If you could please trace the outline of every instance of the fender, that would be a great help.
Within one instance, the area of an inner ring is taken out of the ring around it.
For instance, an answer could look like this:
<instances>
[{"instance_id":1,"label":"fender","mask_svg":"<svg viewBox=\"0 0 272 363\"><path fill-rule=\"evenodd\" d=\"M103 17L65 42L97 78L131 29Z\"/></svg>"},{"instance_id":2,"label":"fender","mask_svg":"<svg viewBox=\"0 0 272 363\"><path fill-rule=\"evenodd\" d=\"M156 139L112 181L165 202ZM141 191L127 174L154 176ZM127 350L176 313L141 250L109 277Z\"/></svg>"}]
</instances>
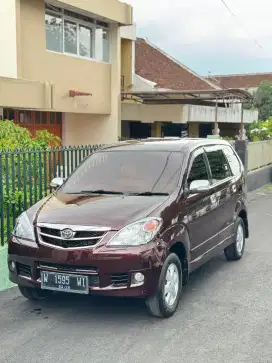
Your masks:
<instances>
[{"instance_id":1,"label":"fender","mask_svg":"<svg viewBox=\"0 0 272 363\"><path fill-rule=\"evenodd\" d=\"M167 254L168 254L171 249L177 249L177 252L185 250L185 256L183 256L184 262L185 262L184 267L184 272L186 272L184 277L184 281L187 282L190 271L190 263L191 257L190 248L191 250L190 243L190 239L188 231L186 226L182 223L177 223L172 225L166 230L165 230L161 236L161 240Z\"/></svg>"},{"instance_id":2,"label":"fender","mask_svg":"<svg viewBox=\"0 0 272 363\"><path fill-rule=\"evenodd\" d=\"M244 222L246 230L246 238L250 237L249 236L248 218L247 203L246 199L245 198L241 196L238 201L235 207L233 218L234 223L239 215L241 216Z\"/></svg>"}]
</instances>

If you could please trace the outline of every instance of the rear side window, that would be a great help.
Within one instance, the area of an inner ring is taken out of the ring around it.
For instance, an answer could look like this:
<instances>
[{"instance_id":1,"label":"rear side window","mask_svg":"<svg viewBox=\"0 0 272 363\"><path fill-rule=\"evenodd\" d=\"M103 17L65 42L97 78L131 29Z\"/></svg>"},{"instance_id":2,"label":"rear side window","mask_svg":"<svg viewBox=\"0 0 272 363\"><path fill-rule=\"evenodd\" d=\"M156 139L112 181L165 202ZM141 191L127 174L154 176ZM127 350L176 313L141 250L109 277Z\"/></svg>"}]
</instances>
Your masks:
<instances>
[{"instance_id":1,"label":"rear side window","mask_svg":"<svg viewBox=\"0 0 272 363\"><path fill-rule=\"evenodd\" d=\"M227 146L227 147L224 148L224 154L225 154L231 169L233 175L235 176L240 174L241 172L241 166L239 161L232 148Z\"/></svg>"},{"instance_id":2,"label":"rear side window","mask_svg":"<svg viewBox=\"0 0 272 363\"><path fill-rule=\"evenodd\" d=\"M204 157L204 153L200 154L201 155L196 156L194 160L187 180L188 186L189 187L192 182L198 180L209 180L208 172L206 166Z\"/></svg>"},{"instance_id":3,"label":"rear side window","mask_svg":"<svg viewBox=\"0 0 272 363\"><path fill-rule=\"evenodd\" d=\"M229 166L226 158L224 153L222 149L216 148L218 149L207 149L206 152L207 157L209 162L212 176L212 182L215 183L219 181L223 180L231 176L231 174Z\"/></svg>"}]
</instances>

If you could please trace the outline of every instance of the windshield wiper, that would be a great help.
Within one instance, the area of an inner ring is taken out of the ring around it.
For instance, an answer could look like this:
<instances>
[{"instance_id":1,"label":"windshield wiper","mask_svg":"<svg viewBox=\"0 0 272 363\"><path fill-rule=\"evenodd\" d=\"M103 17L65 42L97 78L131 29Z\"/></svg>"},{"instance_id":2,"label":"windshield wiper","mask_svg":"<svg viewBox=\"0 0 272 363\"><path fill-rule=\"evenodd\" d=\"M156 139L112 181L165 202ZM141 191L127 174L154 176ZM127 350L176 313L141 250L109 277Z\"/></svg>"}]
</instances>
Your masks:
<instances>
[{"instance_id":1,"label":"windshield wiper","mask_svg":"<svg viewBox=\"0 0 272 363\"><path fill-rule=\"evenodd\" d=\"M85 190L73 192L66 193L69 194L100 194L117 195L136 196L168 196L169 194L170 193L156 192L152 192L150 191L138 193L136 192L125 192L115 191L99 189L97 190Z\"/></svg>"},{"instance_id":2,"label":"windshield wiper","mask_svg":"<svg viewBox=\"0 0 272 363\"><path fill-rule=\"evenodd\" d=\"M130 193L130 195L141 196L168 196L169 194L170 193L156 192L146 191L148 192L134 193Z\"/></svg>"},{"instance_id":3,"label":"windshield wiper","mask_svg":"<svg viewBox=\"0 0 272 363\"><path fill-rule=\"evenodd\" d=\"M74 192L70 192L66 194L108 194L117 195L121 195L125 194L123 192L107 190L99 189L97 190L83 190Z\"/></svg>"},{"instance_id":4,"label":"windshield wiper","mask_svg":"<svg viewBox=\"0 0 272 363\"><path fill-rule=\"evenodd\" d=\"M121 195L125 194L123 192L107 190L99 189L97 190L83 190L79 193L86 194L108 194Z\"/></svg>"}]
</instances>

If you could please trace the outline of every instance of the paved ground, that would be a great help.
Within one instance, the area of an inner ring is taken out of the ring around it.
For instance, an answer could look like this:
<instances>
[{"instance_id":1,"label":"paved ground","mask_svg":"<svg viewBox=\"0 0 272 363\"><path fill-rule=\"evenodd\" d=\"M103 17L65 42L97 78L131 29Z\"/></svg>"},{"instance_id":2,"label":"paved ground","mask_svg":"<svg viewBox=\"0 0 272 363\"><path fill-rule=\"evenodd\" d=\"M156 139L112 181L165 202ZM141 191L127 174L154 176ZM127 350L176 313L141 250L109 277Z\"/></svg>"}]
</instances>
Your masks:
<instances>
[{"instance_id":1,"label":"paved ground","mask_svg":"<svg viewBox=\"0 0 272 363\"><path fill-rule=\"evenodd\" d=\"M176 363L180 362L191 363L243 363L272 363L272 191L267 190L264 194L257 195L250 203L251 238L248 242L244 258L240 262L227 263L222 256L213 260L191 276L191 281L185 292L177 313L173 318L166 320L158 320L147 316L141 303L134 301L83 298L62 296L42 303L31 303L23 299L15 288L0 293L0 363L47 363L53 361L57 363L79 362L84 363L146 363L153 362Z\"/></svg>"}]
</instances>

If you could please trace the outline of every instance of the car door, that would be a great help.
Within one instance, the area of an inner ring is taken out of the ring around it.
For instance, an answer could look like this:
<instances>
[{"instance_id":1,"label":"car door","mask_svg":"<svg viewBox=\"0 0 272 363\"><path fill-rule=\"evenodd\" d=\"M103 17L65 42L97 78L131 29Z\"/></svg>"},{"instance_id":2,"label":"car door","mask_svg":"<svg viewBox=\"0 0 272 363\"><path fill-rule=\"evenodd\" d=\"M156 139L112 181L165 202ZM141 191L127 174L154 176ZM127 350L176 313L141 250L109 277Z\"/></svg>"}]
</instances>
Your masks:
<instances>
[{"instance_id":1,"label":"car door","mask_svg":"<svg viewBox=\"0 0 272 363\"><path fill-rule=\"evenodd\" d=\"M205 251L206 246L204 246L205 242L212 237L211 228L212 219L211 218L211 211L212 213L210 198L210 191L202 193L190 194L186 197L185 203L186 211L186 222L190 238L191 252L191 262L197 261ZM204 180L211 183L207 161L203 148L200 148L192 154L189 164L188 172L186 178L185 187L188 191L190 188L190 184L194 181Z\"/></svg>"},{"instance_id":2,"label":"car door","mask_svg":"<svg viewBox=\"0 0 272 363\"><path fill-rule=\"evenodd\" d=\"M213 218L212 223L210 223L210 231L212 236L207 245L207 249L210 250L214 249L218 245L225 242L232 235L234 210L232 194L234 189L232 181L233 177L227 158L223 151L223 146L220 145L204 147L209 165L212 181L210 192L211 207Z\"/></svg>"}]
</instances>

